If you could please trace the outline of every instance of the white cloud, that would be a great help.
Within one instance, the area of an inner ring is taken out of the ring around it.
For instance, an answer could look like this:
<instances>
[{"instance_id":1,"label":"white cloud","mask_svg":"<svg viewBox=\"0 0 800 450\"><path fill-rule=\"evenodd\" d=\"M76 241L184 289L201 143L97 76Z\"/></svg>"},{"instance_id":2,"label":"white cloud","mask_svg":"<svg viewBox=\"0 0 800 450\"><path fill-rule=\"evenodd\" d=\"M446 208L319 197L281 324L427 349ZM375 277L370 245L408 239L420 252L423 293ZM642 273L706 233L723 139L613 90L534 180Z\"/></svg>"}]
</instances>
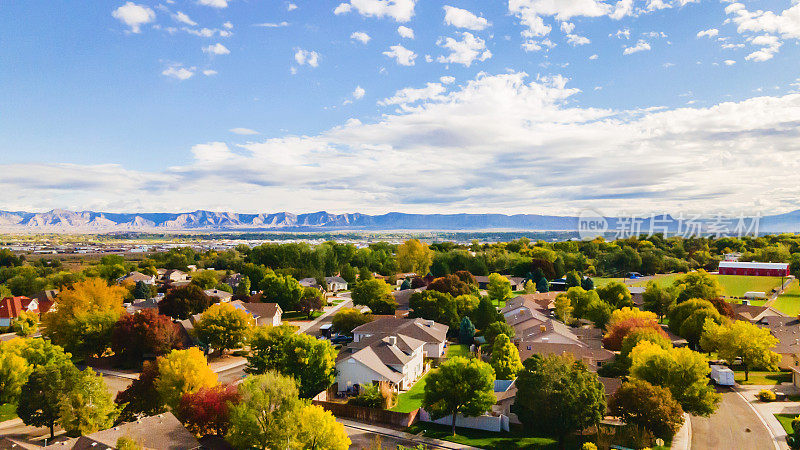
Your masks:
<instances>
[{"instance_id":1,"label":"white cloud","mask_svg":"<svg viewBox=\"0 0 800 450\"><path fill-rule=\"evenodd\" d=\"M367 44L371 39L371 38L367 33L358 31L357 32L353 32L350 37L352 39L360 42L363 44Z\"/></svg>"},{"instance_id":2,"label":"white cloud","mask_svg":"<svg viewBox=\"0 0 800 450\"><path fill-rule=\"evenodd\" d=\"M617 20L634 13L632 0L620 0L612 4L597 0L508 0L508 11L520 20L521 24L527 28L522 37L527 38L548 35L552 28L544 23L543 17L553 17L557 20L564 22L576 17L596 17L607 16L613 19Z\"/></svg>"},{"instance_id":3,"label":"white cloud","mask_svg":"<svg viewBox=\"0 0 800 450\"><path fill-rule=\"evenodd\" d=\"M449 37L442 39L440 38L436 45L449 49L452 52L446 56L438 56L437 61L441 63L454 63L461 64L468 67L476 60L483 61L492 57L491 51L487 49L484 40L468 32L463 32L461 41Z\"/></svg>"},{"instance_id":4,"label":"white cloud","mask_svg":"<svg viewBox=\"0 0 800 450\"><path fill-rule=\"evenodd\" d=\"M390 46L390 50L383 52L383 55L387 56L396 60L397 64L405 66L411 66L415 65L416 53L398 44L399 45Z\"/></svg>"},{"instance_id":5,"label":"white cloud","mask_svg":"<svg viewBox=\"0 0 800 450\"><path fill-rule=\"evenodd\" d=\"M200 5L212 7L217 8L225 8L229 5L227 0L199 0L196 2Z\"/></svg>"},{"instance_id":6,"label":"white cloud","mask_svg":"<svg viewBox=\"0 0 800 450\"><path fill-rule=\"evenodd\" d=\"M565 33L572 33L575 27L574 23L568 22L562 22L560 26L561 30Z\"/></svg>"},{"instance_id":7,"label":"white cloud","mask_svg":"<svg viewBox=\"0 0 800 450\"><path fill-rule=\"evenodd\" d=\"M308 65L312 67L318 67L319 63L320 55L315 51L309 51L302 49L297 49L294 58L296 62L300 65Z\"/></svg>"},{"instance_id":8,"label":"white cloud","mask_svg":"<svg viewBox=\"0 0 800 450\"><path fill-rule=\"evenodd\" d=\"M231 22L227 21L228 22L223 23L223 27L229 30L232 29L233 29L233 24Z\"/></svg>"},{"instance_id":9,"label":"white cloud","mask_svg":"<svg viewBox=\"0 0 800 450\"><path fill-rule=\"evenodd\" d=\"M357 100L363 98L365 95L366 91L361 86L357 86L353 92L352 94L353 98Z\"/></svg>"},{"instance_id":10,"label":"white cloud","mask_svg":"<svg viewBox=\"0 0 800 450\"><path fill-rule=\"evenodd\" d=\"M287 11L292 11L298 9L298 7L297 5L293 3L289 3L287 6Z\"/></svg>"},{"instance_id":11,"label":"white cloud","mask_svg":"<svg viewBox=\"0 0 800 450\"><path fill-rule=\"evenodd\" d=\"M614 36L620 39L630 39L631 32L629 28L623 28L625 29L621 29L617 30L617 32L613 34L609 34L609 38L610 37Z\"/></svg>"},{"instance_id":12,"label":"white cloud","mask_svg":"<svg viewBox=\"0 0 800 450\"><path fill-rule=\"evenodd\" d=\"M441 96L446 90L441 83L427 83L425 88L406 88L396 91L392 97L379 101L378 104L383 106L392 105L400 105L404 106L424 100L441 99Z\"/></svg>"},{"instance_id":13,"label":"white cloud","mask_svg":"<svg viewBox=\"0 0 800 450\"><path fill-rule=\"evenodd\" d=\"M129 1L112 12L112 16L130 27L130 31L133 33L140 33L141 26L154 21L156 17L155 12L147 6L139 5Z\"/></svg>"},{"instance_id":14,"label":"white cloud","mask_svg":"<svg viewBox=\"0 0 800 450\"><path fill-rule=\"evenodd\" d=\"M207 46L202 49L204 53L207 53L213 55L225 55L230 54L230 50L220 43L218 43L211 45Z\"/></svg>"},{"instance_id":15,"label":"white cloud","mask_svg":"<svg viewBox=\"0 0 800 450\"><path fill-rule=\"evenodd\" d=\"M239 127L237 128L233 128L229 130L232 133L239 135L256 135L260 134L259 132L252 129Z\"/></svg>"},{"instance_id":16,"label":"white cloud","mask_svg":"<svg viewBox=\"0 0 800 450\"><path fill-rule=\"evenodd\" d=\"M286 27L290 25L288 22L284 21L280 22L268 22L264 23L254 24L254 26L268 28L275 28Z\"/></svg>"},{"instance_id":17,"label":"white cloud","mask_svg":"<svg viewBox=\"0 0 800 450\"><path fill-rule=\"evenodd\" d=\"M189 16L184 13L180 11L172 15L172 17L175 21L186 24L186 25L195 26L198 24L192 20Z\"/></svg>"},{"instance_id":18,"label":"white cloud","mask_svg":"<svg viewBox=\"0 0 800 450\"><path fill-rule=\"evenodd\" d=\"M334 10L334 14L343 14L349 12L354 9L360 14L364 16L381 18L386 17L390 17L399 22L408 22L414 15L414 11L416 0L349 0L351 1L339 4Z\"/></svg>"},{"instance_id":19,"label":"white cloud","mask_svg":"<svg viewBox=\"0 0 800 450\"><path fill-rule=\"evenodd\" d=\"M590 60L596 60L600 57L596 54L594 54L589 57Z\"/></svg>"},{"instance_id":20,"label":"white cloud","mask_svg":"<svg viewBox=\"0 0 800 450\"><path fill-rule=\"evenodd\" d=\"M188 68L181 65L172 65L162 71L162 75L176 79L182 81L186 80L192 77L195 73L195 68L193 67Z\"/></svg>"},{"instance_id":21,"label":"white cloud","mask_svg":"<svg viewBox=\"0 0 800 450\"><path fill-rule=\"evenodd\" d=\"M448 85L453 83L456 81L455 77L451 76L441 76L440 78L440 82L443 84Z\"/></svg>"},{"instance_id":22,"label":"white cloud","mask_svg":"<svg viewBox=\"0 0 800 450\"><path fill-rule=\"evenodd\" d=\"M751 61L762 62L773 58L773 57L779 50L782 45L782 43L777 36L769 35L760 35L747 40L753 45L764 46L760 49L751 53L745 57L746 60Z\"/></svg>"},{"instance_id":23,"label":"white cloud","mask_svg":"<svg viewBox=\"0 0 800 450\"><path fill-rule=\"evenodd\" d=\"M623 55L627 55L639 52L651 50L651 46L645 41L639 40L636 45L627 47L624 48Z\"/></svg>"},{"instance_id":24,"label":"white cloud","mask_svg":"<svg viewBox=\"0 0 800 450\"><path fill-rule=\"evenodd\" d=\"M445 11L445 17L444 21L448 25L454 26L459 28L463 28L475 31L481 31L488 27L490 24L487 19L477 16L468 10L446 5L442 7Z\"/></svg>"},{"instance_id":25,"label":"white cloud","mask_svg":"<svg viewBox=\"0 0 800 450\"><path fill-rule=\"evenodd\" d=\"M719 33L718 29L714 28L710 28L712 29L703 30L697 33L697 37L714 37L718 35Z\"/></svg>"},{"instance_id":26,"label":"white cloud","mask_svg":"<svg viewBox=\"0 0 800 450\"><path fill-rule=\"evenodd\" d=\"M527 39L520 45L526 52L530 52L542 50L542 48L546 47L549 49L555 48L556 44L549 39L545 39L538 41L531 39Z\"/></svg>"},{"instance_id":27,"label":"white cloud","mask_svg":"<svg viewBox=\"0 0 800 450\"><path fill-rule=\"evenodd\" d=\"M583 45L589 44L591 42L588 38L581 36L573 34L568 34L567 37L567 42L572 45L574 46Z\"/></svg>"},{"instance_id":28,"label":"white cloud","mask_svg":"<svg viewBox=\"0 0 800 450\"><path fill-rule=\"evenodd\" d=\"M397 28L398 35L399 34L402 38L413 39L414 39L415 35L413 29L402 25Z\"/></svg>"},{"instance_id":29,"label":"white cloud","mask_svg":"<svg viewBox=\"0 0 800 450\"><path fill-rule=\"evenodd\" d=\"M215 70L207 69L208 70L202 70L204 71L202 73L206 76L213 76L218 74L219 73Z\"/></svg>"},{"instance_id":30,"label":"white cloud","mask_svg":"<svg viewBox=\"0 0 800 450\"><path fill-rule=\"evenodd\" d=\"M723 61L725 65L731 66L733 65L737 62L734 60L725 60Z\"/></svg>"},{"instance_id":31,"label":"white cloud","mask_svg":"<svg viewBox=\"0 0 800 450\"><path fill-rule=\"evenodd\" d=\"M760 33L762 32L776 34L785 39L800 39L800 2L792 1L793 5L779 13L768 11L759 10L751 12L741 3L732 3L726 7L725 12L735 16L731 19L737 26L738 33Z\"/></svg>"},{"instance_id":32,"label":"white cloud","mask_svg":"<svg viewBox=\"0 0 800 450\"><path fill-rule=\"evenodd\" d=\"M578 92L561 77L530 77L523 73L505 73L497 75L481 74L451 92L436 94L367 124L354 119L316 135L276 137L234 146L215 139L191 148L194 160L167 162L159 171L134 171L118 165L32 164L0 163L0 186L14 210L45 210L55 207L115 212L214 209L253 213L278 210L383 213L390 211L447 213L464 211L516 213L577 214L582 208L594 208L613 216L617 211L670 212L691 211L717 213L721 204L732 211L797 210L796 175L800 169L797 122L800 94L758 97L704 107L690 106L668 109L647 108L626 110L587 107L571 100ZM385 170L407 166L409 160L426 161L416 170Z\"/></svg>"}]
</instances>

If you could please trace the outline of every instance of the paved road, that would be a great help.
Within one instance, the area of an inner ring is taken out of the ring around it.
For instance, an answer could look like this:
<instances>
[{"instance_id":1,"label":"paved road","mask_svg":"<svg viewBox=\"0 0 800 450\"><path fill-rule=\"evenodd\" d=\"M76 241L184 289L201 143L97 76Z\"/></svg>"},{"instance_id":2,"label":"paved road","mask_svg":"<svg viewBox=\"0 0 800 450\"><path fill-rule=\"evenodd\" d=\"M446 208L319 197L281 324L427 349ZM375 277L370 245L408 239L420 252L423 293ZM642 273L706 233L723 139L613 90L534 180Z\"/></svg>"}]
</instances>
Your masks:
<instances>
[{"instance_id":1,"label":"paved road","mask_svg":"<svg viewBox=\"0 0 800 450\"><path fill-rule=\"evenodd\" d=\"M395 449L399 446L413 447L419 444L418 443L388 435L378 434L372 432L345 426L345 430L351 440L350 450L371 449Z\"/></svg>"},{"instance_id":2,"label":"paved road","mask_svg":"<svg viewBox=\"0 0 800 450\"><path fill-rule=\"evenodd\" d=\"M711 450L726 449L753 450L769 450L774 449L771 435L756 414L750 407L735 391L723 391L722 400L716 413L708 418L692 416L691 420L692 430L691 450Z\"/></svg>"}]
</instances>

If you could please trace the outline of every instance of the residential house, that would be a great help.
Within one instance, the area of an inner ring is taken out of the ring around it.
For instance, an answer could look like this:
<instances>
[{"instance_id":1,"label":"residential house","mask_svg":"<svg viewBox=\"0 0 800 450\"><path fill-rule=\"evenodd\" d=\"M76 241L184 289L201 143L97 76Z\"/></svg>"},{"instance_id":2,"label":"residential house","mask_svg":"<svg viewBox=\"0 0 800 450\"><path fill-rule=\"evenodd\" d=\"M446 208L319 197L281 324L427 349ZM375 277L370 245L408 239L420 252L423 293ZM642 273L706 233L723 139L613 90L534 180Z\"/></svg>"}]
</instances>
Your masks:
<instances>
[{"instance_id":1,"label":"residential house","mask_svg":"<svg viewBox=\"0 0 800 450\"><path fill-rule=\"evenodd\" d=\"M739 304L731 303L730 305L733 310L735 319L748 321L752 323L766 323L765 317L786 317L786 315L771 307L758 306L747 304Z\"/></svg>"},{"instance_id":2,"label":"residential house","mask_svg":"<svg viewBox=\"0 0 800 450\"><path fill-rule=\"evenodd\" d=\"M637 286L627 286L631 296L632 301L636 307L640 307L644 304L643 295L646 289L645 287Z\"/></svg>"},{"instance_id":3,"label":"residential house","mask_svg":"<svg viewBox=\"0 0 800 450\"><path fill-rule=\"evenodd\" d=\"M519 295L507 301L504 308L500 310L501 314L505 315L518 309L527 308L533 310L538 310L543 313L548 313L554 309L554 301L559 292L548 292L540 293L536 293Z\"/></svg>"},{"instance_id":4,"label":"residential house","mask_svg":"<svg viewBox=\"0 0 800 450\"><path fill-rule=\"evenodd\" d=\"M23 312L32 312L39 313L37 301L33 299L23 296L17 296L15 297L7 297L1 300L0 301L0 327L8 327L11 325L11 321L16 318Z\"/></svg>"},{"instance_id":5,"label":"residential house","mask_svg":"<svg viewBox=\"0 0 800 450\"><path fill-rule=\"evenodd\" d=\"M336 368L336 381L339 392L351 391L360 387L380 382L387 382L397 390L407 390L424 374L424 354L425 342L403 334L399 333L395 335L381 336L377 335L361 339L348 345L337 357Z\"/></svg>"},{"instance_id":6,"label":"residential house","mask_svg":"<svg viewBox=\"0 0 800 450\"><path fill-rule=\"evenodd\" d=\"M229 302L233 296L233 294L228 292L215 289L208 289L203 292L208 296L214 298L218 298L220 302Z\"/></svg>"},{"instance_id":7,"label":"residential house","mask_svg":"<svg viewBox=\"0 0 800 450\"><path fill-rule=\"evenodd\" d=\"M143 448L165 450L192 450L201 448L200 443L192 433L188 431L172 413L166 412L153 416L145 417L132 422L121 424L111 428L79 437L51 443L46 447L31 444L27 444L12 438L6 438L0 439L0 449L36 449L81 450L111 450L116 449L117 441L122 437L130 438Z\"/></svg>"},{"instance_id":8,"label":"residential house","mask_svg":"<svg viewBox=\"0 0 800 450\"><path fill-rule=\"evenodd\" d=\"M49 290L44 290L37 293L32 297L36 301L38 309L40 314L44 314L51 310L54 307L59 291L58 289L47 289Z\"/></svg>"},{"instance_id":9,"label":"residential house","mask_svg":"<svg viewBox=\"0 0 800 450\"><path fill-rule=\"evenodd\" d=\"M577 343L556 343L544 341L522 341L519 346L520 359L524 361L535 354L543 355L556 355L571 354L575 359L583 361L588 366L591 371L595 371L604 364L613 360L616 355L612 352L601 348L593 349Z\"/></svg>"},{"instance_id":10,"label":"residential house","mask_svg":"<svg viewBox=\"0 0 800 450\"><path fill-rule=\"evenodd\" d=\"M129 273L129 274L119 278L116 280L117 284L130 283L136 284L141 281L142 282L149 285L154 285L156 280L155 276L146 275L138 271L134 271Z\"/></svg>"},{"instance_id":11,"label":"residential house","mask_svg":"<svg viewBox=\"0 0 800 450\"><path fill-rule=\"evenodd\" d=\"M441 358L445 352L446 337L449 327L433 321L420 318L413 319L390 317L383 317L357 327L353 331L354 343L373 337L383 337L397 335L403 335L424 342L424 357Z\"/></svg>"},{"instance_id":12,"label":"residential house","mask_svg":"<svg viewBox=\"0 0 800 450\"><path fill-rule=\"evenodd\" d=\"M236 290L238 286L241 282L244 276L242 274L238 273L234 273L225 277L223 280L224 283L229 285L232 289Z\"/></svg>"},{"instance_id":13,"label":"residential house","mask_svg":"<svg viewBox=\"0 0 800 450\"><path fill-rule=\"evenodd\" d=\"M525 279L520 277L514 277L507 275L503 275L509 282L511 286L512 291L516 291L524 289ZM484 289L488 288L489 280L489 276L474 276L475 279L478 284L479 289Z\"/></svg>"},{"instance_id":14,"label":"residential house","mask_svg":"<svg viewBox=\"0 0 800 450\"><path fill-rule=\"evenodd\" d=\"M782 357L778 365L782 369L795 369L800 368L800 318L792 317L764 316L761 321L764 327L769 329L779 342L773 350Z\"/></svg>"},{"instance_id":15,"label":"residential house","mask_svg":"<svg viewBox=\"0 0 800 450\"><path fill-rule=\"evenodd\" d=\"M342 278L338 276L332 276L330 277L325 277L326 288L328 292L346 291L348 287L348 283Z\"/></svg>"},{"instance_id":16,"label":"residential house","mask_svg":"<svg viewBox=\"0 0 800 450\"><path fill-rule=\"evenodd\" d=\"M408 311L410 308L410 298L413 294L424 291L428 287L423 287L415 289L409 289L394 291L391 292L395 300L398 304L397 310L404 311Z\"/></svg>"},{"instance_id":17,"label":"residential house","mask_svg":"<svg viewBox=\"0 0 800 450\"><path fill-rule=\"evenodd\" d=\"M169 283L184 282L189 280L189 275L183 271L175 269L167 270L162 277L162 281Z\"/></svg>"},{"instance_id":18,"label":"residential house","mask_svg":"<svg viewBox=\"0 0 800 450\"><path fill-rule=\"evenodd\" d=\"M299 279L299 284L304 287L312 287L316 288L321 289L321 287L315 278L314 278L308 277L310 278L304 278L300 280Z\"/></svg>"},{"instance_id":19,"label":"residential house","mask_svg":"<svg viewBox=\"0 0 800 450\"><path fill-rule=\"evenodd\" d=\"M277 303L243 302L240 300L235 300L230 303L235 307L244 310L254 318L256 325L261 326L279 326L282 322L282 315L283 311Z\"/></svg>"},{"instance_id":20,"label":"residential house","mask_svg":"<svg viewBox=\"0 0 800 450\"><path fill-rule=\"evenodd\" d=\"M126 309L129 314L133 314L140 311L151 309L158 311L158 303L163 299L163 295L149 299L139 300L135 300L131 303L126 305Z\"/></svg>"}]
</instances>

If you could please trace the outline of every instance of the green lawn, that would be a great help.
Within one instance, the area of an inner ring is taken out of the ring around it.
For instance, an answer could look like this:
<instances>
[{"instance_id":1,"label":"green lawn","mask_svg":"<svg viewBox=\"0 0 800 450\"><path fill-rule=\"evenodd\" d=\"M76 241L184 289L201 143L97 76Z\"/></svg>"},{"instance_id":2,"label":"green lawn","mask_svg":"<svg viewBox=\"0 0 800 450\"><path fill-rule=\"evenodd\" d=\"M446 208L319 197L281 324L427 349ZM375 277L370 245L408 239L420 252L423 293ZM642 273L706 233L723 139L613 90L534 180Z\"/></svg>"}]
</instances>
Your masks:
<instances>
[{"instance_id":1,"label":"green lawn","mask_svg":"<svg viewBox=\"0 0 800 450\"><path fill-rule=\"evenodd\" d=\"M292 311L288 312L284 312L282 316L282 320L291 321L305 321L312 320L322 315L324 313L321 311L314 311L310 320L306 313L299 311Z\"/></svg>"},{"instance_id":2,"label":"green lawn","mask_svg":"<svg viewBox=\"0 0 800 450\"><path fill-rule=\"evenodd\" d=\"M790 316L797 316L800 312L800 285L797 281L793 281L790 285L784 292L783 294L779 296L772 306L776 309Z\"/></svg>"},{"instance_id":3,"label":"green lawn","mask_svg":"<svg viewBox=\"0 0 800 450\"><path fill-rule=\"evenodd\" d=\"M469 346L460 344L448 344L446 351L446 358L450 358L458 356L462 356L465 357L469 355Z\"/></svg>"},{"instance_id":4,"label":"green lawn","mask_svg":"<svg viewBox=\"0 0 800 450\"><path fill-rule=\"evenodd\" d=\"M16 405L9 403L0 404L0 422L16 418L17 417L16 410Z\"/></svg>"},{"instance_id":5,"label":"green lawn","mask_svg":"<svg viewBox=\"0 0 800 450\"><path fill-rule=\"evenodd\" d=\"M795 414L774 414L783 427L787 434L791 434L795 432L794 431L791 426L791 420L798 416Z\"/></svg>"},{"instance_id":6,"label":"green lawn","mask_svg":"<svg viewBox=\"0 0 800 450\"><path fill-rule=\"evenodd\" d=\"M517 431L498 433L462 428L457 428L457 433L454 437L449 426L420 422L405 430L413 434L422 434L428 437L444 440L474 447L488 449L557 449L557 443L554 439L546 437L536 437Z\"/></svg>"},{"instance_id":7,"label":"green lawn","mask_svg":"<svg viewBox=\"0 0 800 450\"><path fill-rule=\"evenodd\" d=\"M749 380L745 382L745 375L744 371L738 370L734 370L736 382L743 385L775 385L786 382L791 382L792 379L791 372L774 372L752 371L749 374Z\"/></svg>"},{"instance_id":8,"label":"green lawn","mask_svg":"<svg viewBox=\"0 0 800 450\"><path fill-rule=\"evenodd\" d=\"M649 281L653 281L657 283L661 287L671 286L677 278L678 278L684 274L665 274L655 275L652 280L644 281L638 281L630 285L632 286L645 287Z\"/></svg>"},{"instance_id":9,"label":"green lawn","mask_svg":"<svg viewBox=\"0 0 800 450\"><path fill-rule=\"evenodd\" d=\"M781 283L781 277L775 277L745 276L731 275L717 275L716 277L723 290L723 295L730 297L740 297L749 291L760 291L768 294L773 288L778 289Z\"/></svg>"},{"instance_id":10,"label":"green lawn","mask_svg":"<svg viewBox=\"0 0 800 450\"><path fill-rule=\"evenodd\" d=\"M428 374L425 374L422 378L415 383L410 390L399 395L395 407L390 409L392 411L406 413L413 411L421 407L424 394L424 388Z\"/></svg>"}]
</instances>

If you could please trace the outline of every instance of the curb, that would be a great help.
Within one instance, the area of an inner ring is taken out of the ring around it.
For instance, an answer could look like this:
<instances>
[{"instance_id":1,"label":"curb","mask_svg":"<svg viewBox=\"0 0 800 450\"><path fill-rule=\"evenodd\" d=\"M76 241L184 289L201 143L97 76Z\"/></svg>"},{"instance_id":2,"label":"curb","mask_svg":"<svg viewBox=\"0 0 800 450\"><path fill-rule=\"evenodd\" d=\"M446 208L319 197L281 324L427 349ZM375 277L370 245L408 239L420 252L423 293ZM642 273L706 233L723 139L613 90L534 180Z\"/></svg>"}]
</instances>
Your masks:
<instances>
[{"instance_id":1,"label":"curb","mask_svg":"<svg viewBox=\"0 0 800 450\"><path fill-rule=\"evenodd\" d=\"M772 429L766 421L758 411L747 399L738 389L734 388L734 390L737 394L748 406L756 415L759 419L762 424L767 430L772 440L773 445L776 450L781 450L778 440L774 433Z\"/></svg>"}]
</instances>

